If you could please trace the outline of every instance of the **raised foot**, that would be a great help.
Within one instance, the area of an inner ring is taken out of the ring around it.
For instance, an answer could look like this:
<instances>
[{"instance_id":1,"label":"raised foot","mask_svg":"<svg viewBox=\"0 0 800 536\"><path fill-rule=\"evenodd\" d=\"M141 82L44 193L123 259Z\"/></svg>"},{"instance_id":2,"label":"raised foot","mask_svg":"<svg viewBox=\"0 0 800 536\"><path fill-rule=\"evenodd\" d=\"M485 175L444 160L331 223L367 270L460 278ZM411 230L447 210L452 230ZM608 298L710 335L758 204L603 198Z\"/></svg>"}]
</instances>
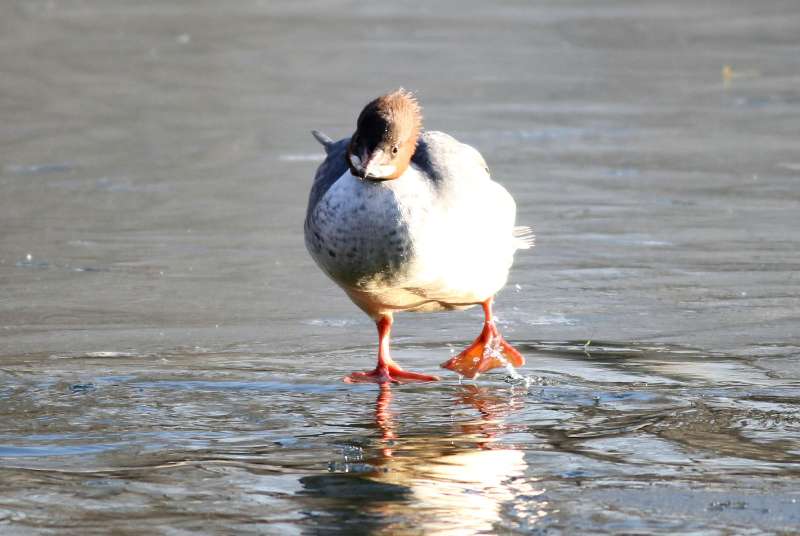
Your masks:
<instances>
[{"instance_id":1,"label":"raised foot","mask_svg":"<svg viewBox=\"0 0 800 536\"><path fill-rule=\"evenodd\" d=\"M441 364L441 367L451 370L467 378L474 378L478 375L492 369L510 365L516 368L524 365L525 361L523 356L501 336L493 324L487 324L479 337L466 349L446 362Z\"/></svg>"},{"instance_id":2,"label":"raised foot","mask_svg":"<svg viewBox=\"0 0 800 536\"><path fill-rule=\"evenodd\" d=\"M379 384L417 382L427 382L438 381L441 379L436 376L407 371L395 365L380 367L368 372L354 372L344 378L344 382L349 383L375 383Z\"/></svg>"}]
</instances>

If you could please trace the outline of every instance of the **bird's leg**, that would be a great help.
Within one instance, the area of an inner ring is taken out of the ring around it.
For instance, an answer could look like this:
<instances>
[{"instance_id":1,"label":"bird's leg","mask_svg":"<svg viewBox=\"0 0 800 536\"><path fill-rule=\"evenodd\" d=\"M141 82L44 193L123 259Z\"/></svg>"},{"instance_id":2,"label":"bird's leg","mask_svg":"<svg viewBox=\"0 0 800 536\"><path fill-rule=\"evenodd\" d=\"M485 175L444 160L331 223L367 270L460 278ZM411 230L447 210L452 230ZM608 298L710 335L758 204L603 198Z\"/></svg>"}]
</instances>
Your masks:
<instances>
[{"instance_id":1,"label":"bird's leg","mask_svg":"<svg viewBox=\"0 0 800 536\"><path fill-rule=\"evenodd\" d=\"M509 364L514 367L521 367L524 363L524 358L519 352L503 339L497 328L492 315L492 308L493 298L490 298L481 304L485 314L485 322L481 333L471 345L456 356L441 365L444 368L450 369L467 378L474 378L479 374L498 367L503 367Z\"/></svg>"},{"instance_id":2,"label":"bird's leg","mask_svg":"<svg viewBox=\"0 0 800 536\"><path fill-rule=\"evenodd\" d=\"M391 315L384 315L376 322L379 338L379 345L376 369L368 372L353 372L343 380L348 383L360 383L365 382L382 384L389 383L397 383L413 381L439 381L438 377L404 370L390 357L390 333L393 320Z\"/></svg>"}]
</instances>

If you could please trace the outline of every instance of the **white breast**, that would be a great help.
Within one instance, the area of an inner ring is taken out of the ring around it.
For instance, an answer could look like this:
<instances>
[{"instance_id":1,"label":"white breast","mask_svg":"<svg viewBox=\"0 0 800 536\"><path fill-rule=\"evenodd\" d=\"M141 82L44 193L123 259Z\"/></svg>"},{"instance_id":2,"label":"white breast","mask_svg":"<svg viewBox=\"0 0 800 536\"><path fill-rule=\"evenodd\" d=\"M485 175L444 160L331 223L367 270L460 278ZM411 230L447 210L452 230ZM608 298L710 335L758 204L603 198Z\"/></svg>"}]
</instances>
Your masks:
<instances>
[{"instance_id":1,"label":"white breast","mask_svg":"<svg viewBox=\"0 0 800 536\"><path fill-rule=\"evenodd\" d=\"M345 172L319 202L310 219L310 237L309 249L319 265L369 314L385 310L434 310L482 302L504 286L515 248L512 233L515 208L513 201L505 190L486 176L460 181L460 187L444 191L412 166L399 179L379 182L365 181Z\"/></svg>"}]
</instances>

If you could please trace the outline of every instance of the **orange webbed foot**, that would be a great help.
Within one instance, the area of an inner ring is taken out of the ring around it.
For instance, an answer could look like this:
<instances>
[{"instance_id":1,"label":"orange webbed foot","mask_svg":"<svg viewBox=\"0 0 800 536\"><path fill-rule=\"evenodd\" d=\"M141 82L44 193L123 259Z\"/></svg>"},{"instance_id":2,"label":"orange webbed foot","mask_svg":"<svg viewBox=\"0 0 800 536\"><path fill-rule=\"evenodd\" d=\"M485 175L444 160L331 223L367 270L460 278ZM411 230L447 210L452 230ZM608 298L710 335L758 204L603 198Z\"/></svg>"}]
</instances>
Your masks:
<instances>
[{"instance_id":1,"label":"orange webbed foot","mask_svg":"<svg viewBox=\"0 0 800 536\"><path fill-rule=\"evenodd\" d=\"M492 369L510 365L516 368L524 365L524 357L499 335L497 337L485 342L478 339L466 349L456 356L441 365L444 368L451 370L467 378L474 378L479 374L486 372Z\"/></svg>"},{"instance_id":2,"label":"orange webbed foot","mask_svg":"<svg viewBox=\"0 0 800 536\"><path fill-rule=\"evenodd\" d=\"M493 320L491 310L491 300L487 300L483 305L486 316L486 320L482 331L476 340L467 348L456 356L441 365L442 367L453 371L467 378L474 378L478 375L495 368L508 366L521 367L525 361L523 356L501 336Z\"/></svg>"},{"instance_id":3,"label":"orange webbed foot","mask_svg":"<svg viewBox=\"0 0 800 536\"><path fill-rule=\"evenodd\" d=\"M382 367L378 366L374 370L366 372L354 372L344 378L344 382L349 383L375 383L379 384L417 382L426 382L439 381L440 377L405 370L393 363Z\"/></svg>"}]
</instances>

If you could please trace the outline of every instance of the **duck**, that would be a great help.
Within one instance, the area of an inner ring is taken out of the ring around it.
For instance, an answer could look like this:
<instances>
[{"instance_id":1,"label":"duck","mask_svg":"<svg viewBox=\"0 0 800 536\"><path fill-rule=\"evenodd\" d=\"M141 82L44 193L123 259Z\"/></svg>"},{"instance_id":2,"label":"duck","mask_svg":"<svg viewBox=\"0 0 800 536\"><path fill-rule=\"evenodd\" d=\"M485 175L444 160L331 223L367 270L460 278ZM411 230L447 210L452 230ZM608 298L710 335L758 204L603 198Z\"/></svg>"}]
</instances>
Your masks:
<instances>
[{"instance_id":1,"label":"duck","mask_svg":"<svg viewBox=\"0 0 800 536\"><path fill-rule=\"evenodd\" d=\"M451 311L481 306L485 317L482 330L472 344L440 366L469 379L500 366L522 367L525 358L500 334L493 313L494 296L505 286L516 250L532 248L535 239L529 226L516 226L516 203L507 190L492 179L487 164L479 151L443 132L423 129L421 107L414 93L401 88L372 99L359 113L353 135L336 141L317 130L311 132L324 149L326 155L316 172L310 191L304 227L305 246L316 263L376 325L378 334L377 366L372 370L353 372L343 379L349 383L371 382L381 384L439 381L440 377L403 369L390 355L390 336L395 313Z\"/></svg>"}]
</instances>

